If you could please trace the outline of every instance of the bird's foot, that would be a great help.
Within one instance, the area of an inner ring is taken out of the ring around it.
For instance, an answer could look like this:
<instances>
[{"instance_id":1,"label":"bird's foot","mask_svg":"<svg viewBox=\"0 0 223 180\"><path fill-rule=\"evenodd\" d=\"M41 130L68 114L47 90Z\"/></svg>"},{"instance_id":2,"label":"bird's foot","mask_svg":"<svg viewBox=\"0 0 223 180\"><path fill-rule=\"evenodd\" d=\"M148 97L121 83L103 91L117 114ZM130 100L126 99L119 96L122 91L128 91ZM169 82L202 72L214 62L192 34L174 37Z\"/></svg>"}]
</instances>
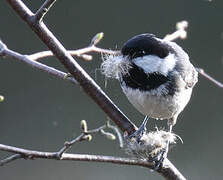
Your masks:
<instances>
[{"instance_id":1,"label":"bird's foot","mask_svg":"<svg viewBox=\"0 0 223 180\"><path fill-rule=\"evenodd\" d=\"M167 156L169 149L170 142L171 141L167 140L166 145L166 147L160 151L160 152L157 157L158 157L158 160L155 160L155 165L154 170L157 170L164 165L163 164L164 160L168 157ZM168 124L168 132L171 133L172 131L172 127L173 127L171 123L169 126Z\"/></svg>"},{"instance_id":2,"label":"bird's foot","mask_svg":"<svg viewBox=\"0 0 223 180\"><path fill-rule=\"evenodd\" d=\"M143 122L140 126L138 130L137 130L132 134L128 137L131 138L136 138L137 142L141 142L140 141L142 137L146 132L147 130L146 125L148 121L149 117L147 115L144 120L143 121Z\"/></svg>"},{"instance_id":3,"label":"bird's foot","mask_svg":"<svg viewBox=\"0 0 223 180\"><path fill-rule=\"evenodd\" d=\"M154 169L155 171L162 167L163 167L163 163L164 161L167 157L168 152L168 148L164 148L166 149L162 149L158 156L159 157L158 161L157 159L153 161L155 162Z\"/></svg>"}]
</instances>

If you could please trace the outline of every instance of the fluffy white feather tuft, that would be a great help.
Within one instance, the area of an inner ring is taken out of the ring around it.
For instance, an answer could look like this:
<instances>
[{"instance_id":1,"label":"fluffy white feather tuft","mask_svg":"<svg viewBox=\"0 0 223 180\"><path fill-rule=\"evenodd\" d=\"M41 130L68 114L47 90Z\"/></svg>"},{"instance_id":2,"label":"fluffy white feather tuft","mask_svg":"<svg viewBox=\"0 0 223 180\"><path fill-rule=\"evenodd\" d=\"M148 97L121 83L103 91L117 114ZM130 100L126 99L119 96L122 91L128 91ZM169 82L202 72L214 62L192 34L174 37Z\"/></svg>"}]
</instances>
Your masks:
<instances>
[{"instance_id":1,"label":"fluffy white feather tuft","mask_svg":"<svg viewBox=\"0 0 223 180\"><path fill-rule=\"evenodd\" d=\"M109 55L105 55L101 57L103 61L101 65L101 70L104 75L109 78L112 78L119 79L120 73L125 74L127 74L129 69L131 66L130 62L121 55L119 56Z\"/></svg>"},{"instance_id":2,"label":"fluffy white feather tuft","mask_svg":"<svg viewBox=\"0 0 223 180\"><path fill-rule=\"evenodd\" d=\"M168 132L161 130L157 130L145 134L142 136L139 143L136 138L129 138L129 136L126 136L125 139L125 147L126 153L136 158L149 161L159 160L160 157L163 151L166 147L167 143L168 140L170 144L175 144L178 137L181 141L181 138L177 135L173 133Z\"/></svg>"}]
</instances>

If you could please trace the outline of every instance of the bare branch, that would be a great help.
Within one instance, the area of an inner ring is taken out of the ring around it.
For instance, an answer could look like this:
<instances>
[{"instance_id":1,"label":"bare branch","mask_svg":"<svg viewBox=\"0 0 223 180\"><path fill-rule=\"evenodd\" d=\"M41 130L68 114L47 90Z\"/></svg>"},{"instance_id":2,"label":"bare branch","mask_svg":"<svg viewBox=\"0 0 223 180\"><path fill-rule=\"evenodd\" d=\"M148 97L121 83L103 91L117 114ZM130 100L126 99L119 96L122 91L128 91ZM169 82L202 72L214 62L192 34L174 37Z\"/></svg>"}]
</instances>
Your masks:
<instances>
[{"instance_id":1,"label":"bare branch","mask_svg":"<svg viewBox=\"0 0 223 180\"><path fill-rule=\"evenodd\" d=\"M123 132L127 131L129 135L136 131L136 126L126 117L110 99L95 82L83 69L72 57L66 50L63 46L56 38L53 34L46 26L44 23L39 23L33 19L33 14L25 5L21 0L7 0L7 1L15 11L32 29L39 37L48 47L55 55L70 73L80 85L83 89L100 107L114 122Z\"/></svg>"},{"instance_id":2,"label":"bare branch","mask_svg":"<svg viewBox=\"0 0 223 180\"><path fill-rule=\"evenodd\" d=\"M0 166L4 166L5 164L9 163L18 159L21 159L22 157L22 155L20 154L15 154L13 155L8 157L2 160L0 160Z\"/></svg>"},{"instance_id":3,"label":"bare branch","mask_svg":"<svg viewBox=\"0 0 223 180\"><path fill-rule=\"evenodd\" d=\"M116 134L118 138L119 142L120 149L121 148L125 147L124 146L123 140L122 136L120 132L116 126L111 125L109 121L107 121L107 127L113 130Z\"/></svg>"},{"instance_id":4,"label":"bare branch","mask_svg":"<svg viewBox=\"0 0 223 180\"><path fill-rule=\"evenodd\" d=\"M67 50L68 54L69 52L71 56L75 56L80 57L87 61L92 60L92 56L91 55L87 55L86 53L93 52L116 55L120 54L120 51L116 51L110 50L105 49L96 47L95 45L99 43L103 37L104 36L103 32L99 33L98 33L93 37L89 46L81 49L75 50ZM29 58L33 60L37 60L48 57L54 56L54 54L50 51L44 51L40 52L29 55Z\"/></svg>"},{"instance_id":5,"label":"bare branch","mask_svg":"<svg viewBox=\"0 0 223 180\"><path fill-rule=\"evenodd\" d=\"M176 25L177 32L176 30L175 32L171 34L167 34L164 38L164 40L171 41L173 41L179 38L181 39L185 39L187 37L187 33L185 29L188 27L188 22L186 21L180 21L182 22L178 22Z\"/></svg>"},{"instance_id":6,"label":"bare branch","mask_svg":"<svg viewBox=\"0 0 223 180\"><path fill-rule=\"evenodd\" d=\"M45 2L36 13L35 16L36 21L40 21L41 22L46 14L54 3L57 1L55 0L46 0Z\"/></svg>"},{"instance_id":7,"label":"bare branch","mask_svg":"<svg viewBox=\"0 0 223 180\"><path fill-rule=\"evenodd\" d=\"M91 155L77 154L72 154L64 153L60 159L58 159L57 152L46 152L36 151L9 146L1 144L0 145L0 150L14 153L19 154L24 158L28 160L31 159L41 158L42 159L66 160L79 161L98 162L109 163L127 165L133 165L145 167L150 169L154 169L154 164L150 162L141 160L137 160L129 158L116 157L110 156ZM159 169L158 172L164 177L168 180L185 180L185 179L176 168L172 165L170 161L169 162L167 159L165 168ZM3 162L1 161L0 161L1 164Z\"/></svg>"},{"instance_id":8,"label":"bare branch","mask_svg":"<svg viewBox=\"0 0 223 180\"><path fill-rule=\"evenodd\" d=\"M1 40L0 42L0 56L6 56L11 57L26 63L27 64L34 68L36 68L48 73L61 79L69 81L75 84L77 84L77 81L72 77L67 77L67 73L65 73L52 67L46 65L30 59L29 56L23 55L20 54L7 48Z\"/></svg>"},{"instance_id":9,"label":"bare branch","mask_svg":"<svg viewBox=\"0 0 223 180\"><path fill-rule=\"evenodd\" d=\"M71 51L71 53L83 54L85 53L92 52L96 52L106 54L116 55L120 54L120 51L116 51L104 49L94 46L89 46L91 47L88 47L74 51Z\"/></svg>"},{"instance_id":10,"label":"bare branch","mask_svg":"<svg viewBox=\"0 0 223 180\"><path fill-rule=\"evenodd\" d=\"M108 138L112 140L116 139L114 138L110 138L111 136L116 137L112 134L110 132L108 136L108 132L105 132L104 129L108 128L115 129L115 126L110 125L107 121L106 125L101 126L98 128L97 128L90 130L87 129L87 122L84 120L80 121L82 133L79 136L74 139L70 141L66 141L64 144L64 145L58 152L58 158L61 158L62 154L66 152L67 152L67 150L71 148L71 146L78 142L85 140L90 141L91 141L92 137L93 134L98 133L99 133L106 136Z\"/></svg>"},{"instance_id":11,"label":"bare branch","mask_svg":"<svg viewBox=\"0 0 223 180\"><path fill-rule=\"evenodd\" d=\"M213 83L219 87L219 88L223 88L223 84L212 77L208 74L201 68L196 68L197 72Z\"/></svg>"},{"instance_id":12,"label":"bare branch","mask_svg":"<svg viewBox=\"0 0 223 180\"><path fill-rule=\"evenodd\" d=\"M116 51L110 50L105 49L94 46L90 46L88 47L76 50L67 50L68 54L69 52L71 56L77 56L82 58L86 60L91 60L92 58L92 56L90 55L88 55L85 53L94 52L105 54L111 54L115 55L120 53L120 51ZM55 56L54 55L51 51L43 51L41 52L36 53L29 55L28 55L30 59L34 60L38 60L43 58Z\"/></svg>"},{"instance_id":13,"label":"bare branch","mask_svg":"<svg viewBox=\"0 0 223 180\"><path fill-rule=\"evenodd\" d=\"M30 58L30 59L36 61L47 57L51 57L55 55L50 51L41 51L43 52L38 52L27 56ZM74 51L76 50L68 50L68 51L71 55L72 56L76 56L84 59L85 60L89 61L92 60L92 56L91 55L83 54L78 54Z\"/></svg>"},{"instance_id":14,"label":"bare branch","mask_svg":"<svg viewBox=\"0 0 223 180\"><path fill-rule=\"evenodd\" d=\"M179 38L184 39L187 37L187 33L185 29L188 27L188 22L186 21L181 21L176 24L176 29L178 30L174 32L174 33L166 35L164 38L164 40L171 41L175 40ZM216 85L220 88L223 88L223 84L212 77L208 74L201 68L199 68L197 67L196 69L198 73L205 77L206 79L210 81Z\"/></svg>"},{"instance_id":15,"label":"bare branch","mask_svg":"<svg viewBox=\"0 0 223 180\"><path fill-rule=\"evenodd\" d=\"M72 145L82 140L84 139L82 138L86 135L83 133L82 134L78 136L78 137L73 140L69 142L65 142L63 147L59 150L57 154L58 158L61 158L62 154L66 152L69 148L71 148Z\"/></svg>"}]
</instances>

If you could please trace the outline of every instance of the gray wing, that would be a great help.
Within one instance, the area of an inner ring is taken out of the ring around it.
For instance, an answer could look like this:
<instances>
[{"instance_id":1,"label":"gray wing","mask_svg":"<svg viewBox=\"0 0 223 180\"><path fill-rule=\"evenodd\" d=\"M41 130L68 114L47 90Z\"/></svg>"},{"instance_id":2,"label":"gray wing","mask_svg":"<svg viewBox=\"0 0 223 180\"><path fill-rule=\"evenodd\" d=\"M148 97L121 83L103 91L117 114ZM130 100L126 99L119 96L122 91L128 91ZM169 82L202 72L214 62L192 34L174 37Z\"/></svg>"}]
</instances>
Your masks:
<instances>
[{"instance_id":1,"label":"gray wing","mask_svg":"<svg viewBox=\"0 0 223 180\"><path fill-rule=\"evenodd\" d=\"M178 77L180 75L183 80L185 83L185 88L191 88L197 83L198 79L198 73L195 68L191 63L189 60L189 57L187 53L179 46L176 43L172 42L165 42L172 45L171 46L173 49L174 54L176 55L176 59L177 59L175 68L178 73Z\"/></svg>"}]
</instances>

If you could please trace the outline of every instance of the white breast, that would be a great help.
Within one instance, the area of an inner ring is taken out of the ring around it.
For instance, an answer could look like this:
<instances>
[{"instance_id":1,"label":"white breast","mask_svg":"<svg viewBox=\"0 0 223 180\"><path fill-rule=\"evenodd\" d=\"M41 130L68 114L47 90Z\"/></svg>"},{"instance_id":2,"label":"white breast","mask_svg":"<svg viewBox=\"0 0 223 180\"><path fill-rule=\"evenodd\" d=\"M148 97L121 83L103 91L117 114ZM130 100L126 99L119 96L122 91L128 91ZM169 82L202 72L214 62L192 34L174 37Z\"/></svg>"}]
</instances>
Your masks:
<instances>
[{"instance_id":1,"label":"white breast","mask_svg":"<svg viewBox=\"0 0 223 180\"><path fill-rule=\"evenodd\" d=\"M177 116L184 108L189 101L191 96L192 90L193 89L185 89L178 92L173 96L167 95L163 96L159 94L148 92L144 92L137 89L127 88L129 87L123 86L122 87L123 91L126 95L128 99L138 111L145 115L147 115L150 117L158 119L169 119L173 117L173 116ZM161 89L164 87L160 87Z\"/></svg>"}]
</instances>

